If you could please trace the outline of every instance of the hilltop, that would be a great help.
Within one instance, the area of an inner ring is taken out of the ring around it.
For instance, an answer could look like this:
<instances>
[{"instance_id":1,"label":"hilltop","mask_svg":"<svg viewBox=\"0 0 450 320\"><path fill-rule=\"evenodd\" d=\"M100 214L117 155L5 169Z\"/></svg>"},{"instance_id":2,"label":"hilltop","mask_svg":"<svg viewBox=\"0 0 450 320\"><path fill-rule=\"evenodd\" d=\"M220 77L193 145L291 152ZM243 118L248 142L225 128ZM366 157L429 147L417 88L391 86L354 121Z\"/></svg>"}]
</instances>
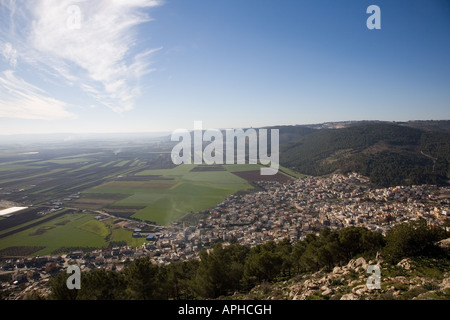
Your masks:
<instances>
[{"instance_id":1,"label":"hilltop","mask_svg":"<svg viewBox=\"0 0 450 320\"><path fill-rule=\"evenodd\" d=\"M448 184L450 173L449 161L450 157L450 121L444 121L413 121L405 123L377 122L362 121L356 122L329 123L307 126L310 131L280 127L280 162L284 166L308 175L319 176L335 173L357 172L370 178L371 182L377 185L386 187L398 185L431 184L443 185ZM292 132L301 132L296 138L283 132Z\"/></svg>"}]
</instances>

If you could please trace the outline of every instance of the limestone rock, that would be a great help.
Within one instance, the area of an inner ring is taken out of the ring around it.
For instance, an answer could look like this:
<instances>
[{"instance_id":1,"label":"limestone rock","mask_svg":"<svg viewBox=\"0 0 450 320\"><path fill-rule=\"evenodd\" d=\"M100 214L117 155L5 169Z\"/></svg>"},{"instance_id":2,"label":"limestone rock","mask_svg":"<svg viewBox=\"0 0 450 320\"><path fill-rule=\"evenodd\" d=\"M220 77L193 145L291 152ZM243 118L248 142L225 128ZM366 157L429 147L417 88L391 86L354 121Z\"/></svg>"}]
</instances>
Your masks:
<instances>
[{"instance_id":1,"label":"limestone rock","mask_svg":"<svg viewBox=\"0 0 450 320\"><path fill-rule=\"evenodd\" d=\"M359 300L357 296L352 293L348 293L350 294L346 294L341 297L340 300Z\"/></svg>"},{"instance_id":2,"label":"limestone rock","mask_svg":"<svg viewBox=\"0 0 450 320\"><path fill-rule=\"evenodd\" d=\"M343 271L341 267L336 266L336 268L335 266L332 272L334 274L341 274Z\"/></svg>"},{"instance_id":3,"label":"limestone rock","mask_svg":"<svg viewBox=\"0 0 450 320\"><path fill-rule=\"evenodd\" d=\"M352 287L353 286L360 282L361 281L357 279L355 280L354 280L350 282L349 282L348 286Z\"/></svg>"},{"instance_id":4,"label":"limestone rock","mask_svg":"<svg viewBox=\"0 0 450 320\"><path fill-rule=\"evenodd\" d=\"M410 270L412 265L411 265L412 263L410 259L408 258L406 258L402 260L396 265L400 267L401 267L406 270Z\"/></svg>"},{"instance_id":5,"label":"limestone rock","mask_svg":"<svg viewBox=\"0 0 450 320\"><path fill-rule=\"evenodd\" d=\"M396 282L399 282L403 284L409 284L409 280L406 277L402 276L397 276L394 278L392 279Z\"/></svg>"},{"instance_id":6,"label":"limestone rock","mask_svg":"<svg viewBox=\"0 0 450 320\"><path fill-rule=\"evenodd\" d=\"M395 297L399 296L401 293L401 292L402 291L398 290L394 292L393 295Z\"/></svg>"},{"instance_id":7,"label":"limestone rock","mask_svg":"<svg viewBox=\"0 0 450 320\"><path fill-rule=\"evenodd\" d=\"M330 288L326 288L327 289L322 292L323 297L324 296L327 295L330 295L334 293L334 291Z\"/></svg>"},{"instance_id":8,"label":"limestone rock","mask_svg":"<svg viewBox=\"0 0 450 320\"><path fill-rule=\"evenodd\" d=\"M367 286L365 285L359 285L357 286L352 289L352 293L360 295L364 294L367 290Z\"/></svg>"},{"instance_id":9,"label":"limestone rock","mask_svg":"<svg viewBox=\"0 0 450 320\"><path fill-rule=\"evenodd\" d=\"M449 238L442 240L438 242L437 241L437 245L448 252L450 252L450 238Z\"/></svg>"},{"instance_id":10,"label":"limestone rock","mask_svg":"<svg viewBox=\"0 0 450 320\"><path fill-rule=\"evenodd\" d=\"M440 286L441 290L443 290L450 289L450 278L444 278Z\"/></svg>"},{"instance_id":11,"label":"limestone rock","mask_svg":"<svg viewBox=\"0 0 450 320\"><path fill-rule=\"evenodd\" d=\"M365 259L361 257L359 258L350 260L347 266L348 267L352 269L356 269L359 267L360 267L364 270L367 270L368 265Z\"/></svg>"}]
</instances>

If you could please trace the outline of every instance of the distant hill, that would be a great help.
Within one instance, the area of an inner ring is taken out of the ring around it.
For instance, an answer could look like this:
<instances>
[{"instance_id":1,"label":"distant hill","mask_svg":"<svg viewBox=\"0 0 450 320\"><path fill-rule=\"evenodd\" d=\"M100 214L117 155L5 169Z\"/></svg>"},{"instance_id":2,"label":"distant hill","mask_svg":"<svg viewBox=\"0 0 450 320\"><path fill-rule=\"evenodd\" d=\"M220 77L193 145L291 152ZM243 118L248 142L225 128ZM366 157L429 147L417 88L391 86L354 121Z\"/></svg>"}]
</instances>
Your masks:
<instances>
[{"instance_id":1,"label":"distant hill","mask_svg":"<svg viewBox=\"0 0 450 320\"><path fill-rule=\"evenodd\" d=\"M318 124L314 124L304 125L295 126L296 128L301 127L313 129L338 129L345 128L353 126L358 126L372 124L394 124L428 131L443 132L450 133L450 120L415 120L404 122L385 121L371 120L365 120L363 121L351 121L329 122L322 123Z\"/></svg>"},{"instance_id":2,"label":"distant hill","mask_svg":"<svg viewBox=\"0 0 450 320\"><path fill-rule=\"evenodd\" d=\"M443 132L450 133L450 120L440 120L434 121L430 120L428 121L410 121L403 123L398 123L401 125L419 129L426 131L430 131Z\"/></svg>"},{"instance_id":3,"label":"distant hill","mask_svg":"<svg viewBox=\"0 0 450 320\"><path fill-rule=\"evenodd\" d=\"M336 172L344 172L355 171L367 176L377 185L384 186L419 184L447 184L450 174L450 135L445 128L449 123L445 121L439 122L416 122L403 123L381 122L352 122L323 124L320 129L315 129L310 133L305 133L296 139L282 131L287 129L280 128L280 137L289 137L281 140L280 161L282 165L308 175L324 175ZM337 127L341 129L329 129Z\"/></svg>"},{"instance_id":4,"label":"distant hill","mask_svg":"<svg viewBox=\"0 0 450 320\"><path fill-rule=\"evenodd\" d=\"M277 129L279 130L280 138L280 143L282 144L287 143L300 138L301 137L308 135L317 131L319 130L308 126L298 125L296 126L279 126L267 127L267 129Z\"/></svg>"}]
</instances>

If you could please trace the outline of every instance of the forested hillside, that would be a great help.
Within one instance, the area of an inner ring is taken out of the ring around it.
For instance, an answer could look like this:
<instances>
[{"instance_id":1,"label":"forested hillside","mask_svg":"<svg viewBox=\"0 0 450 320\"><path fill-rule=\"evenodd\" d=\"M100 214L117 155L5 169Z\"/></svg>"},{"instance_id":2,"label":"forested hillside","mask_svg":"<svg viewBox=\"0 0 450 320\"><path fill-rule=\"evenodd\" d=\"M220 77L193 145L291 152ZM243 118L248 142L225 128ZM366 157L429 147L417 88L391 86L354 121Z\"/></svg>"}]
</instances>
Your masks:
<instances>
[{"instance_id":1,"label":"forested hillside","mask_svg":"<svg viewBox=\"0 0 450 320\"><path fill-rule=\"evenodd\" d=\"M280 161L282 165L308 175L323 175L339 171L344 173L354 171L369 177L373 183L382 186L421 184L446 184L450 175L449 169L450 151L450 134L445 132L427 131L396 124L388 123L362 124L339 129L321 129L289 141L281 140Z\"/></svg>"}]
</instances>

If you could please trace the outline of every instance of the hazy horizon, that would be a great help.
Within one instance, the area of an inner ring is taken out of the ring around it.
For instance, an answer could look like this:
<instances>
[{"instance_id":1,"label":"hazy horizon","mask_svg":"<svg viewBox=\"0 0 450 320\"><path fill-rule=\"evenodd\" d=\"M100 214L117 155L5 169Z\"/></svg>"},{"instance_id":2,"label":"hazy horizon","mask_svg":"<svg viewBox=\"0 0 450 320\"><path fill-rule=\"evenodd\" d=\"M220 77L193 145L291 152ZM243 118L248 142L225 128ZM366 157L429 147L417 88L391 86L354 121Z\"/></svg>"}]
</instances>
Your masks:
<instances>
[{"instance_id":1,"label":"hazy horizon","mask_svg":"<svg viewBox=\"0 0 450 320\"><path fill-rule=\"evenodd\" d=\"M130 138L164 138L169 136L174 132L166 130L167 131L154 131L132 132L69 132L47 133L30 133L8 134L0 133L0 143L9 142L7 138L10 138L11 142L21 141L25 139L32 141L58 138L58 140L67 142L81 140L91 140L103 138L112 140ZM312 127L327 124L333 124L357 122L370 122L393 123L428 122L450 121L450 119L443 119L441 120L415 120L397 121L375 120L354 120L332 121L327 121L319 123L284 125L275 125L256 127L252 126L246 127L227 127L219 128L203 127L202 130L215 129L221 130L232 129L245 129L252 128L256 129L263 128L289 126L308 126ZM186 128L177 128L180 129L186 129L189 131L194 131L193 126Z\"/></svg>"},{"instance_id":2,"label":"hazy horizon","mask_svg":"<svg viewBox=\"0 0 450 320\"><path fill-rule=\"evenodd\" d=\"M283 125L301 125L343 121L395 121L448 119L450 107L450 4L444 0L425 1L415 0L386 1L302 0L236 0L226 1L142 0L130 2L90 1L0 1L0 135L70 133L74 134L170 132L179 128L191 129L195 120L202 120L205 128L238 128ZM365 10L375 4L381 8L381 29L369 30L365 24L370 16Z\"/></svg>"}]
</instances>

